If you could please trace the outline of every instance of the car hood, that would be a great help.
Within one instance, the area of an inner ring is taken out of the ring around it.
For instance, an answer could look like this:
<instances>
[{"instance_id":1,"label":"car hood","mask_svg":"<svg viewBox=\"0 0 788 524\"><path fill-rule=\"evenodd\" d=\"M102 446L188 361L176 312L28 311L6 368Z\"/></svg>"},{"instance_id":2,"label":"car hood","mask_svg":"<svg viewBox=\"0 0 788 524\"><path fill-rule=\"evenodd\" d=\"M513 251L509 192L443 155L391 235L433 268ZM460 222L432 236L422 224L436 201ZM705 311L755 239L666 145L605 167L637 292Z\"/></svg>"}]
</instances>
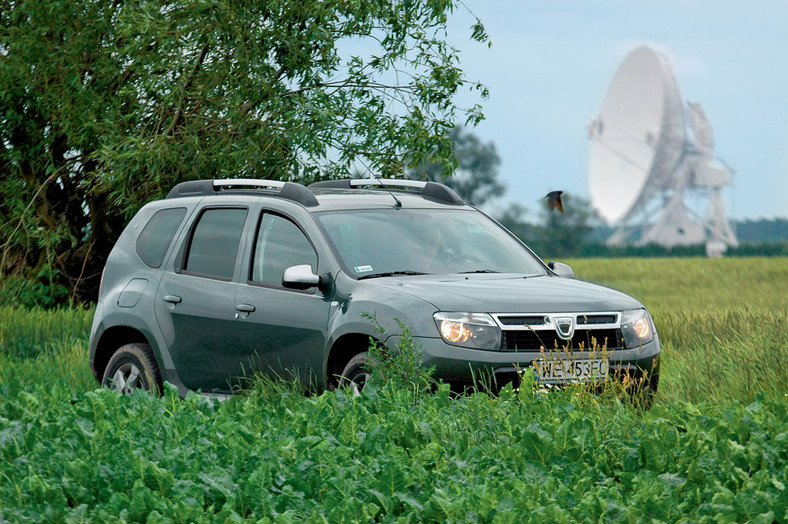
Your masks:
<instances>
[{"instance_id":1,"label":"car hood","mask_svg":"<svg viewBox=\"0 0 788 524\"><path fill-rule=\"evenodd\" d=\"M591 312L598 311L612 311L642 308L642 304L628 295L599 285L568 278L553 276L524 277L520 275L486 275L454 275L438 277L434 275L380 278L373 281L375 285L408 294L433 304L438 310L501 313Z\"/></svg>"}]
</instances>

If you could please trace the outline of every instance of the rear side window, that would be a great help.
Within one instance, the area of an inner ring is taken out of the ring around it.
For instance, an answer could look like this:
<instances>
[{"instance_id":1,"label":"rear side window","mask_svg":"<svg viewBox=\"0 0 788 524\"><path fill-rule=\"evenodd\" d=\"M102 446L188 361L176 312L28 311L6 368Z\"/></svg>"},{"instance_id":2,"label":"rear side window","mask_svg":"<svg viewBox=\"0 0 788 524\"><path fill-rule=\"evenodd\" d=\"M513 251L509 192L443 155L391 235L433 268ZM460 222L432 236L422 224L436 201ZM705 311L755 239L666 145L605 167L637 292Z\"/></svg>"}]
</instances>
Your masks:
<instances>
[{"instance_id":1,"label":"rear side window","mask_svg":"<svg viewBox=\"0 0 788 524\"><path fill-rule=\"evenodd\" d=\"M193 231L183 271L229 280L232 276L241 235L247 213L247 209L235 208L219 208L205 210L200 217Z\"/></svg>"},{"instance_id":2,"label":"rear side window","mask_svg":"<svg viewBox=\"0 0 788 524\"><path fill-rule=\"evenodd\" d=\"M186 208L173 208L157 211L150 219L138 237L136 244L136 252L145 264L152 268L158 268L162 263L169 247L186 213Z\"/></svg>"}]
</instances>

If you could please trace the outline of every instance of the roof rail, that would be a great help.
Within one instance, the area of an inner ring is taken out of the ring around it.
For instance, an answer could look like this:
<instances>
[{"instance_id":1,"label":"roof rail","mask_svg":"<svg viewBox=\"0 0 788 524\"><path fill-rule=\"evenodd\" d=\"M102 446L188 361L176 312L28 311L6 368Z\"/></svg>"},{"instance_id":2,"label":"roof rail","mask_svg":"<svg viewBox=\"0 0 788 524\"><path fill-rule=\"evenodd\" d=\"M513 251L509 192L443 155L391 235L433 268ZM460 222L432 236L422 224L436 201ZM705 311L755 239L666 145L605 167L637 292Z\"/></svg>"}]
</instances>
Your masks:
<instances>
[{"instance_id":1,"label":"roof rail","mask_svg":"<svg viewBox=\"0 0 788 524\"><path fill-rule=\"evenodd\" d=\"M327 188L352 189L366 187L376 187L410 190L420 193L423 197L431 200L454 205L465 205L465 203L457 193L446 185L436 182L405 179L365 178L363 179L353 179L331 180L316 182L309 185L309 188Z\"/></svg>"},{"instance_id":2,"label":"roof rail","mask_svg":"<svg viewBox=\"0 0 788 524\"><path fill-rule=\"evenodd\" d=\"M300 184L288 181L253 179L205 179L182 182L173 187L166 197L168 199L182 197L215 195L225 192L237 193L247 191L262 192L297 202L305 206L310 207L318 205L318 201L309 189Z\"/></svg>"}]
</instances>

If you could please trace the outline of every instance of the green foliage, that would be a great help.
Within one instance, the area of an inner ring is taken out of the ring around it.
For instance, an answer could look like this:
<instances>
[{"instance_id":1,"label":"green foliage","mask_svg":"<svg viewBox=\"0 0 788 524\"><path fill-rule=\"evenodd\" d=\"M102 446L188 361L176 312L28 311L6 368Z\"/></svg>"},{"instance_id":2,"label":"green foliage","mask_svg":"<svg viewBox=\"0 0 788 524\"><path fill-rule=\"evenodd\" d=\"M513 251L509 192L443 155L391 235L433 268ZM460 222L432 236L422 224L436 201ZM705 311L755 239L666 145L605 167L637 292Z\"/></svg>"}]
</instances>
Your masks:
<instances>
[{"instance_id":1,"label":"green foliage","mask_svg":"<svg viewBox=\"0 0 788 524\"><path fill-rule=\"evenodd\" d=\"M522 219L527 210L522 205L514 204L509 207L498 220L510 231L525 243L540 256L548 258L574 256L582 255L584 247L592 230L599 222L599 218L593 210L589 201L564 192L562 199L564 212L550 211L543 201L539 203L541 220L541 224L533 224Z\"/></svg>"},{"instance_id":2,"label":"green foliage","mask_svg":"<svg viewBox=\"0 0 788 524\"><path fill-rule=\"evenodd\" d=\"M19 308L0 306L0 355L23 359L32 359L40 357L62 345L87 345L93 310L59 308L50 310Z\"/></svg>"},{"instance_id":3,"label":"green foliage","mask_svg":"<svg viewBox=\"0 0 788 524\"><path fill-rule=\"evenodd\" d=\"M698 257L706 255L706 244L696 244L668 247L652 243L641 245L629 245L609 246L599 241L587 240L582 242L571 256L608 258L613 257L641 257L645 258L664 257ZM725 257L756 257L760 256L781 257L788 257L788 242L782 241L773 241L775 242L741 243L737 248L729 248L725 253Z\"/></svg>"},{"instance_id":4,"label":"green foliage","mask_svg":"<svg viewBox=\"0 0 788 524\"><path fill-rule=\"evenodd\" d=\"M15 384L19 386L58 384L73 388L74 392L86 392L97 384L87 364L86 351L93 310L71 309L28 309L0 306L0 404L9 392L8 388Z\"/></svg>"},{"instance_id":5,"label":"green foliage","mask_svg":"<svg viewBox=\"0 0 788 524\"><path fill-rule=\"evenodd\" d=\"M410 390L416 393L428 390L435 384L432 378L433 369L422 367L421 360L422 348L414 342L411 331L405 323L398 319L396 321L402 334L396 336L397 345L395 350L378 340L386 340L387 336L385 327L378 323L374 315L367 315L368 319L374 324L377 338L370 338L369 354L371 365L370 373L372 377L373 387L384 387L388 386L398 389Z\"/></svg>"},{"instance_id":6,"label":"green foliage","mask_svg":"<svg viewBox=\"0 0 788 524\"><path fill-rule=\"evenodd\" d=\"M784 218L776 218L771 220L763 219L757 220L733 221L733 227L739 241L744 244L770 243L777 242L788 243L788 219Z\"/></svg>"},{"instance_id":7,"label":"green foliage","mask_svg":"<svg viewBox=\"0 0 788 524\"><path fill-rule=\"evenodd\" d=\"M629 244L614 246L609 246L603 242L599 241L587 241L582 244L576 254L576 256L587 257L598 257L603 258L618 257L622 258L633 257L649 258L664 257L700 257L706 255L705 244L698 244L668 247L653 243L642 245L635 245Z\"/></svg>"},{"instance_id":8,"label":"green foliage","mask_svg":"<svg viewBox=\"0 0 788 524\"><path fill-rule=\"evenodd\" d=\"M736 248L729 249L725 256L761 256L788 257L788 241L782 240L776 240L778 241L751 243L742 243Z\"/></svg>"},{"instance_id":9,"label":"green foliage","mask_svg":"<svg viewBox=\"0 0 788 524\"><path fill-rule=\"evenodd\" d=\"M0 302L9 304L16 303L21 307L34 308L38 306L53 307L68 300L68 288L57 281L58 271L51 268L50 264L45 264L33 280L17 275L0 279Z\"/></svg>"},{"instance_id":10,"label":"green foliage","mask_svg":"<svg viewBox=\"0 0 788 524\"><path fill-rule=\"evenodd\" d=\"M526 385L533 377L527 370L519 392L507 386L498 397L480 393L454 397L444 384L425 395L390 383L358 398L340 390L305 397L298 384L258 380L247 393L222 403L191 394L183 401L169 384L162 399L140 393L126 398L98 388L84 361L91 311L0 309L0 521L103 522L111 521L188 522L358 522L467 522L579 521L674 522L780 522L788 520L788 379L785 369L787 259L710 259L570 260L578 275L637 295L652 311L664 349L658 402L647 412L616 396L575 387L543 394Z\"/></svg>"},{"instance_id":11,"label":"green foliage","mask_svg":"<svg viewBox=\"0 0 788 524\"><path fill-rule=\"evenodd\" d=\"M33 2L0 1L0 216L0 277L11 275L31 282L51 281L68 289L68 294L50 296L60 304L65 296L85 300L95 296L105 258L126 221L149 199L163 196L177 182L193 178L252 177L309 180L346 173L360 163L381 176L402 175L406 159L413 167L427 161L454 165L448 133L458 119L473 124L483 118L479 106L461 110L453 100L462 87L487 92L480 84L467 82L459 66L459 52L446 42L446 20L456 4L450 0L428 0L411 2L319 1L215 2L160 1L107 2L44 0ZM488 38L478 20L470 37L480 42ZM32 296L42 298L46 295L36 289Z\"/></svg>"},{"instance_id":12,"label":"green foliage","mask_svg":"<svg viewBox=\"0 0 788 524\"><path fill-rule=\"evenodd\" d=\"M500 159L492 143L484 143L475 135L459 126L452 129L448 136L451 141L457 168L452 174L451 164L432 162L424 162L408 172L408 177L416 179L423 179L443 183L455 190L467 203L476 206L481 206L492 198L502 196L505 191L505 187L498 179L497 169L500 164Z\"/></svg>"},{"instance_id":13,"label":"green foliage","mask_svg":"<svg viewBox=\"0 0 788 524\"><path fill-rule=\"evenodd\" d=\"M61 385L20 388L14 383L0 405L0 518L5 520L142 521L205 522L231 520L240 522L305 520L339 522L412 520L501 522L656 519L660 521L779 520L786 519L786 402L767 401L721 408L678 403L642 413L616 403L585 405L566 392L523 402L481 394L453 398L446 387L415 399L405 391L386 388L386 394L352 397L339 390L309 397L283 390L257 389L221 404L192 394L181 402L175 389L168 386L162 399L141 393L124 398L106 390L75 394Z\"/></svg>"},{"instance_id":14,"label":"green foliage","mask_svg":"<svg viewBox=\"0 0 788 524\"><path fill-rule=\"evenodd\" d=\"M653 243L641 245L629 244L610 246L603 241L615 232L615 228L603 225L600 219L587 200L564 194L564 213L549 212L544 205L540 207L540 223L531 223L526 220L527 208L519 204L512 204L497 218L503 225L541 256L546 258L565 257L603 258L620 257L697 257L706 256L706 244L679 245L668 247ZM788 257L788 241L783 239L788 233L785 225L788 221L781 219L771 221L734 223L740 243L739 247L730 247L725 253L725 257L756 257L761 256ZM635 239L640 234L636 229L632 234Z\"/></svg>"}]
</instances>

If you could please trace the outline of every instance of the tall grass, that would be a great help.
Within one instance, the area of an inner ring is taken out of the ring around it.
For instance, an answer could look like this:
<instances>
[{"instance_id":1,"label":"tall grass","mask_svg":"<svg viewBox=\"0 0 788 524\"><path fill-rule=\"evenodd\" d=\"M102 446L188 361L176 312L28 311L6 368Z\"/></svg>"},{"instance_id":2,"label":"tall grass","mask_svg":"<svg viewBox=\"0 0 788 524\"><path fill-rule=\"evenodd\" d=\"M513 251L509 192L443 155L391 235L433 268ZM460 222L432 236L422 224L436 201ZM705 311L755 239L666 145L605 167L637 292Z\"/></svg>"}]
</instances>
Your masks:
<instances>
[{"instance_id":1,"label":"tall grass","mask_svg":"<svg viewBox=\"0 0 788 524\"><path fill-rule=\"evenodd\" d=\"M575 271L577 278L602 284L623 291L636 297L655 315L670 311L684 312L688 311L710 313L731 308L748 308L754 311L788 311L788 257L755 257L751 258L663 258L575 259L567 261Z\"/></svg>"},{"instance_id":2,"label":"tall grass","mask_svg":"<svg viewBox=\"0 0 788 524\"><path fill-rule=\"evenodd\" d=\"M18 358L0 352L0 385L21 389L35 385L52 386L57 385L64 385L78 392L90 391L98 385L90 370L87 360L86 341L76 341L70 342L64 341L51 344L35 358Z\"/></svg>"},{"instance_id":3,"label":"tall grass","mask_svg":"<svg viewBox=\"0 0 788 524\"><path fill-rule=\"evenodd\" d=\"M788 258L711 259L678 259L587 259L570 261L578 278L603 284L635 296L650 310L656 325L663 351L660 396L663 401L682 400L693 402L706 401L751 401L761 394L778 398L788 393Z\"/></svg>"},{"instance_id":4,"label":"tall grass","mask_svg":"<svg viewBox=\"0 0 788 524\"><path fill-rule=\"evenodd\" d=\"M35 358L49 351L56 349L66 342L76 344L86 342L88 338L92 320L92 310L76 309L58 309L52 310L17 308L6 306L0 306L0 354L21 358Z\"/></svg>"},{"instance_id":5,"label":"tall grass","mask_svg":"<svg viewBox=\"0 0 788 524\"><path fill-rule=\"evenodd\" d=\"M71 388L76 392L92 390L97 385L87 364L87 345L93 310L71 309L46 310L38 309L20 309L0 306L0 384L7 388L18 389L40 385L59 385Z\"/></svg>"}]
</instances>

